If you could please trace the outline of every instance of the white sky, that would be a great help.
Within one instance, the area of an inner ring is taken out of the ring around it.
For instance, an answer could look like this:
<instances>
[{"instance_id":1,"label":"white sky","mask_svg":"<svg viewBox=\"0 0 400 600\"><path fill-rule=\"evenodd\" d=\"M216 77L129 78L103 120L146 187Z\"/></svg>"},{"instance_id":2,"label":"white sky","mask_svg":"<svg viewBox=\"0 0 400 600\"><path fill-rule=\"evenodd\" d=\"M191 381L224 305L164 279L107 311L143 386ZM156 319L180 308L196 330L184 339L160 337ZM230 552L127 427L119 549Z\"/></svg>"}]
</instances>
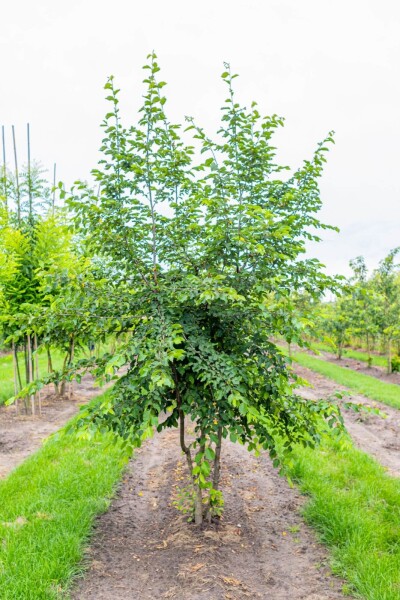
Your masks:
<instances>
[{"instance_id":1,"label":"white sky","mask_svg":"<svg viewBox=\"0 0 400 600\"><path fill-rule=\"evenodd\" d=\"M8 156L11 160L11 124L16 126L19 161L26 161L26 123L30 122L32 155L52 171L52 162L57 162L58 177L70 185L74 179L89 177L89 170L96 165L101 137L100 123L107 109L103 88L107 75L114 74L120 91L125 122L135 118L141 98L143 73L141 68L149 51L156 50L167 86L168 114L177 122L189 113L213 132L226 91L219 78L225 60L241 75L237 81L238 98L247 104L256 99L263 114L277 113L286 118L286 127L276 138L280 159L294 168L302 162L331 128L336 131L336 146L331 150L321 186L324 205L321 218L341 228L341 234L324 234L324 241L311 251L326 264L329 272L349 273L348 260L362 253L372 269L400 239L400 5L398 0L190 0L152 0L148 3L123 0L35 0L0 0L0 45L1 67L0 123L6 126Z\"/></svg>"}]
</instances>

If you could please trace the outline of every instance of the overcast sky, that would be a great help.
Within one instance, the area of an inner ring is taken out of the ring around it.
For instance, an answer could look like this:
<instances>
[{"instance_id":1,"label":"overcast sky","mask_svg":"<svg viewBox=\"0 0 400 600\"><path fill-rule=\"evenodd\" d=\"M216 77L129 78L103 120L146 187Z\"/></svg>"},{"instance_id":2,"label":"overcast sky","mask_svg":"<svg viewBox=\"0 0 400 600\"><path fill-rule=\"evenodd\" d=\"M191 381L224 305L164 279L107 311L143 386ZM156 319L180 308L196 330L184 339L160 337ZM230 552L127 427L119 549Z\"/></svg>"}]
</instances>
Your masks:
<instances>
[{"instance_id":1,"label":"overcast sky","mask_svg":"<svg viewBox=\"0 0 400 600\"><path fill-rule=\"evenodd\" d=\"M96 165L101 137L100 123L107 109L103 87L108 76L113 73L120 88L124 121L134 120L143 89L141 68L148 53L154 49L159 57L163 79L167 81L168 111L172 120L182 120L188 113L213 132L218 121L225 90L219 79L225 60L240 74L236 87L243 104L256 100L263 114L277 113L286 118L285 127L276 138L280 159L294 168L310 156L317 143L333 128L336 133L336 144L331 151L321 185L324 207L320 217L342 229L340 234L328 233L312 253L325 263L329 272L349 273L348 260L362 253L372 269L390 249L400 244L400 3L396 0L209 0L152 0L146 3L123 0L35 0L2 0L0 38L1 72L0 123L6 126L8 156L11 160L11 124L16 125L19 161L26 161L26 123L30 122L32 155L50 169L56 161L59 178L69 185L77 178L87 179L91 168Z\"/></svg>"}]
</instances>

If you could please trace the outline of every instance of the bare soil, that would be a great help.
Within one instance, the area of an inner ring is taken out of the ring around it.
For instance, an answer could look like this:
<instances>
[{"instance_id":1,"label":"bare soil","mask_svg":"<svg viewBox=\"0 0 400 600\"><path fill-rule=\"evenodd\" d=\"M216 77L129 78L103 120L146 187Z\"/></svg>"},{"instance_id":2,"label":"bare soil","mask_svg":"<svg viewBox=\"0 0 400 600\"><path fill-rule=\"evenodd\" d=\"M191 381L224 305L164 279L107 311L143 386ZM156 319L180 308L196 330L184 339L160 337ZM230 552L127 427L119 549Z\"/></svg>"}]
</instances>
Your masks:
<instances>
[{"instance_id":1,"label":"bare soil","mask_svg":"<svg viewBox=\"0 0 400 600\"><path fill-rule=\"evenodd\" d=\"M179 488L186 483L186 468L179 449L176 430L160 433L145 444L130 464L109 511L97 519L91 547L87 551L87 574L77 584L71 596L73 600L152 600L158 598L190 600L241 600L246 598L277 600L332 600L344 597L341 592L342 582L331 574L326 551L317 541L314 532L300 519L304 498L276 473L266 455L256 458L240 445L224 441L221 487L225 497L225 511L222 521L200 530L186 521L173 504ZM93 386L92 378L87 375L76 389L74 401L57 400L49 393L44 397L42 416L15 416L15 407L0 407L0 477L4 475L40 446L43 439L65 424L78 411L78 406L102 391ZM357 446L372 455L394 475L400 475L400 411L372 401L358 395L351 395L351 401L378 407L387 415L385 419L376 415L344 411L346 425ZM296 372L312 384L313 388L303 388L301 394L311 398L326 397L344 388L305 368L295 364Z\"/></svg>"},{"instance_id":2,"label":"bare soil","mask_svg":"<svg viewBox=\"0 0 400 600\"><path fill-rule=\"evenodd\" d=\"M317 542L314 534L301 519L300 510L304 500L296 489L290 488L286 480L278 475L266 455L256 458L240 445L224 441L221 485L225 498L225 510L223 520L201 530L188 523L173 505L177 490L186 480L186 468L179 449L177 430L171 430L157 435L146 443L129 466L118 494L109 511L98 519L92 545L88 552L89 569L72 594L73 600L152 600L156 599L209 600L269 599L280 600L331 600L341 598L341 581L330 574L326 552Z\"/></svg>"},{"instance_id":3,"label":"bare soil","mask_svg":"<svg viewBox=\"0 0 400 600\"><path fill-rule=\"evenodd\" d=\"M56 398L50 386L42 389L42 414L33 416L21 413L21 406L18 416L14 405L0 407L0 478L4 477L28 456L40 447L44 439L62 427L72 416L78 412L80 406L104 390L93 386L93 379L91 375L85 375L80 384L74 383L74 395L72 400Z\"/></svg>"},{"instance_id":4,"label":"bare soil","mask_svg":"<svg viewBox=\"0 0 400 600\"><path fill-rule=\"evenodd\" d=\"M356 404L361 404L380 409L384 416L363 412L357 413L352 410L342 409L346 427L357 447L373 456L385 467L391 475L400 476L400 411L396 409L354 393L345 398ZM306 368L294 363L293 367L296 373L308 381L314 387L310 388L304 387L299 392L302 396L312 399L325 398L331 395L336 391L347 391L346 388Z\"/></svg>"}]
</instances>

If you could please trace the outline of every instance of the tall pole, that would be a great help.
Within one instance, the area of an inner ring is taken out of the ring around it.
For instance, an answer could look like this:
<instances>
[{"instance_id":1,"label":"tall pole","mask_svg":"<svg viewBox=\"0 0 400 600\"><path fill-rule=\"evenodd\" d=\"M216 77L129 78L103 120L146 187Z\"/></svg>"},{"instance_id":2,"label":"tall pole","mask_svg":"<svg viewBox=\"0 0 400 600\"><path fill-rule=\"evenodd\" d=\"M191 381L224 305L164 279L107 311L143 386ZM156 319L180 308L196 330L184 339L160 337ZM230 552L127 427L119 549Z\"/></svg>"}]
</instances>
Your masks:
<instances>
[{"instance_id":1,"label":"tall pole","mask_svg":"<svg viewBox=\"0 0 400 600\"><path fill-rule=\"evenodd\" d=\"M52 205L52 209L53 215L54 217L55 207L55 201L56 183L56 163L54 163L53 170L53 190Z\"/></svg>"},{"instance_id":2,"label":"tall pole","mask_svg":"<svg viewBox=\"0 0 400 600\"><path fill-rule=\"evenodd\" d=\"M3 124L2 127L2 143L3 165L3 179L4 191L5 205L6 211L8 214L8 206L7 189L7 185L6 158L5 136L5 129Z\"/></svg>"},{"instance_id":3,"label":"tall pole","mask_svg":"<svg viewBox=\"0 0 400 600\"><path fill-rule=\"evenodd\" d=\"M27 124L27 140L28 162L28 186L29 208L29 218L31 222L32 220L33 212L32 199L32 195L31 172L31 163L30 140L30 126L28 122Z\"/></svg>"},{"instance_id":4,"label":"tall pole","mask_svg":"<svg viewBox=\"0 0 400 600\"><path fill-rule=\"evenodd\" d=\"M19 179L18 168L17 155L15 135L15 129L13 124L12 127L12 132L13 142L14 156L15 170L16 188L17 210L17 215L18 225L22 224L21 223L21 205L20 198Z\"/></svg>"}]
</instances>

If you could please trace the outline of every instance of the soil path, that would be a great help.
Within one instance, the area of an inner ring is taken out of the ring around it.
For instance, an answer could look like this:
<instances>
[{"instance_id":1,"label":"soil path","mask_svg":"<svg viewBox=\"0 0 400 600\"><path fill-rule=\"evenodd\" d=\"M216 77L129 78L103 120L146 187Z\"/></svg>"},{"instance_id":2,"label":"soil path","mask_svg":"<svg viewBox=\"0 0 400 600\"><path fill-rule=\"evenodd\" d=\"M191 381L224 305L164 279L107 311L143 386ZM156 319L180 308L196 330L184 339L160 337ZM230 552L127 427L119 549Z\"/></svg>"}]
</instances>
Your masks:
<instances>
[{"instance_id":1,"label":"soil path","mask_svg":"<svg viewBox=\"0 0 400 600\"><path fill-rule=\"evenodd\" d=\"M342 409L346 426L357 447L372 455L385 467L391 475L400 476L400 410L388 406L371 400L363 396L350 392L348 399L355 403L379 408L387 417L382 419L382 416L364 412L356 413L351 410ZM299 390L300 395L312 399L325 398L331 395L336 391L349 391L344 387L300 365L293 363L294 371L309 382L313 387Z\"/></svg>"},{"instance_id":2,"label":"soil path","mask_svg":"<svg viewBox=\"0 0 400 600\"><path fill-rule=\"evenodd\" d=\"M200 531L186 521L172 504L177 490L186 481L186 466L182 461L176 429L157 435L145 444L129 467L118 494L109 511L98 519L92 546L88 552L89 570L71 595L74 600L141 600L168 599L191 600L240 600L244 599L295 600L331 600L342 598L340 580L332 576L327 565L326 551L318 544L312 531L302 522L299 512L304 499L278 475L265 455L257 458L240 445L224 442L221 486L225 497L225 515L219 525Z\"/></svg>"},{"instance_id":3,"label":"soil path","mask_svg":"<svg viewBox=\"0 0 400 600\"><path fill-rule=\"evenodd\" d=\"M94 387L92 375L85 375L80 384L75 384L74 398L70 400L56 400L49 387L42 392L42 416L34 416L22 414L16 415L15 406L0 406L0 478L4 477L27 457L40 447L44 439L62 427L72 416L78 412L80 405L87 402L95 396L103 392L105 388Z\"/></svg>"}]
</instances>

